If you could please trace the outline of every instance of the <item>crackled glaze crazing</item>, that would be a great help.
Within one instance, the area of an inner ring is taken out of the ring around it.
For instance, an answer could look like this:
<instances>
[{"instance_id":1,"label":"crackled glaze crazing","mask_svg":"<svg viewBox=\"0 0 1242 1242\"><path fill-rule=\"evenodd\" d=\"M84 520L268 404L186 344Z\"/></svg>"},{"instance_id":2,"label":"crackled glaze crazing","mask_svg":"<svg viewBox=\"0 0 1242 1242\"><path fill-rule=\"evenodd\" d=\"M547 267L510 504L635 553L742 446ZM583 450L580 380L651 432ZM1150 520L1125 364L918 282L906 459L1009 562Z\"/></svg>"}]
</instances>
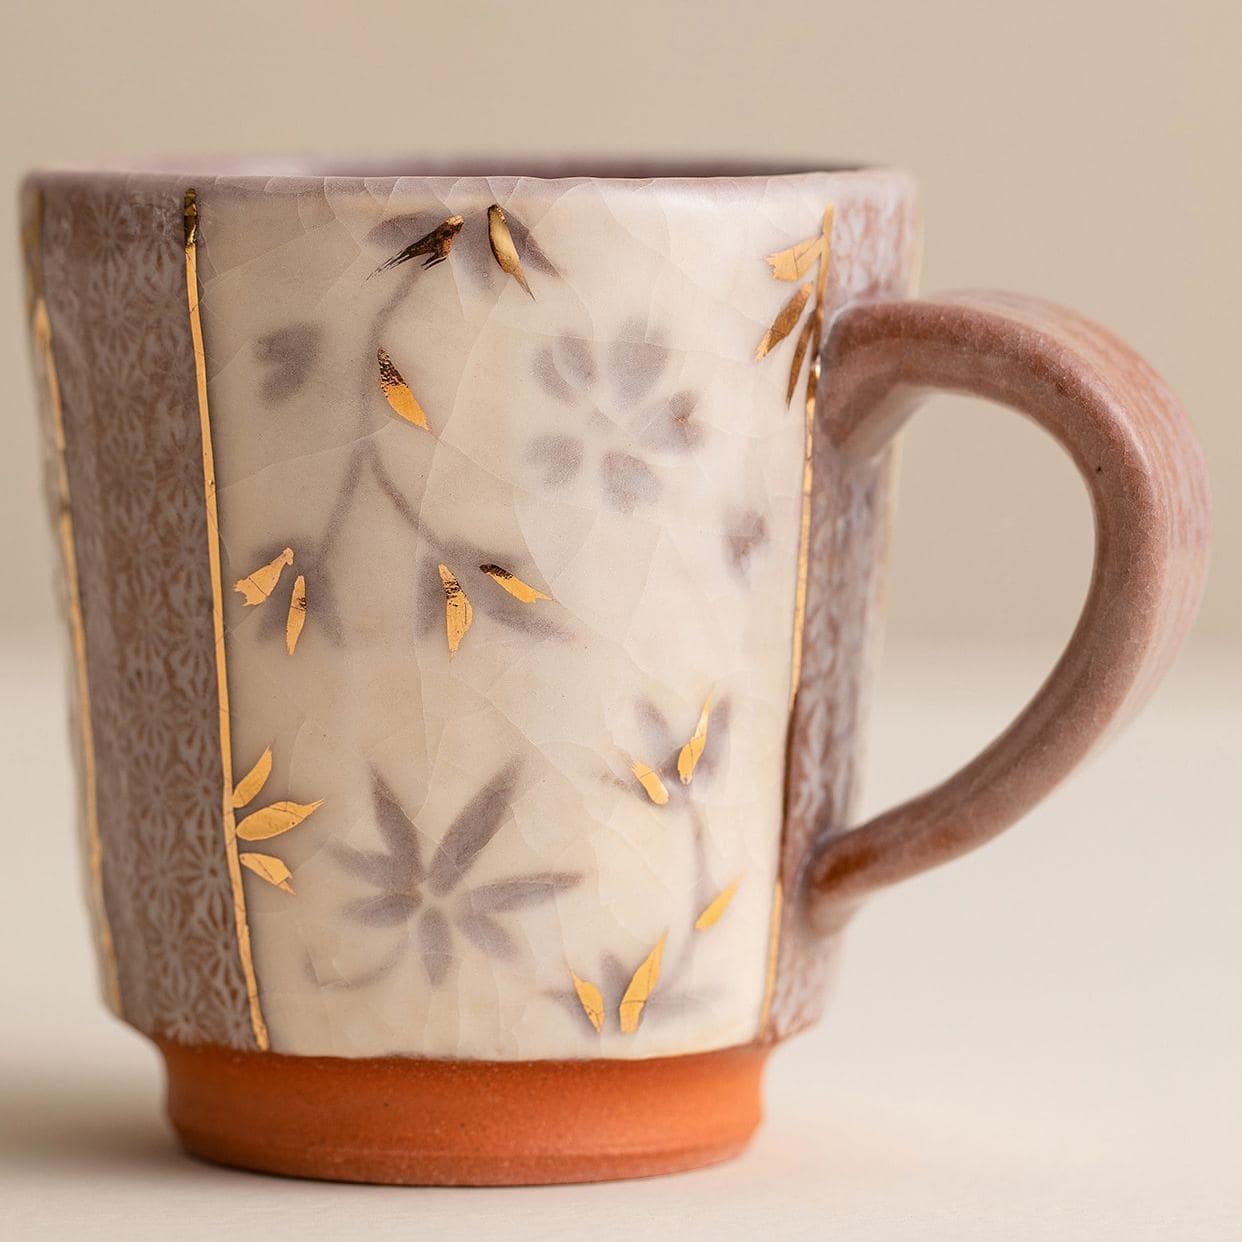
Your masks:
<instances>
[{"instance_id":1,"label":"crackled glaze crazing","mask_svg":"<svg viewBox=\"0 0 1242 1242\"><path fill-rule=\"evenodd\" d=\"M824 317L855 296L908 290L914 243L908 184L888 172L678 182L441 178L288 180L138 178L124 189L177 204L192 186L199 220L193 241L219 526L229 746L236 844L215 837L214 894L228 903L228 849L236 851L261 1018L275 1051L355 1056L395 1053L493 1059L656 1056L736 1045L788 1028L782 975L803 973L795 899L774 919L781 847L803 511L805 415L787 391L800 330L756 360L757 347L791 295L764 259L815 234L836 207L824 296L806 302ZM187 472L187 505L203 711L212 713L208 528ZM165 360L184 392L175 410L144 408L147 420L173 420L195 468L184 299ZM244 989L214 1041L251 1046ZM204 1038L126 1002L126 1015L153 1034ZM128 889L108 901L113 921L136 917L142 900ZM99 260L87 254L63 282L90 286ZM235 930L220 935L234 967L251 965ZM200 805L220 778L219 756L200 770ZM170 842L169 870L180 876L191 860ZM134 294L128 316L138 330L149 307ZM806 639L814 651L815 594L809 597ZM162 951L195 970L169 934ZM104 869L127 874L124 845ZM860 634L837 657L855 663Z\"/></svg>"}]
</instances>

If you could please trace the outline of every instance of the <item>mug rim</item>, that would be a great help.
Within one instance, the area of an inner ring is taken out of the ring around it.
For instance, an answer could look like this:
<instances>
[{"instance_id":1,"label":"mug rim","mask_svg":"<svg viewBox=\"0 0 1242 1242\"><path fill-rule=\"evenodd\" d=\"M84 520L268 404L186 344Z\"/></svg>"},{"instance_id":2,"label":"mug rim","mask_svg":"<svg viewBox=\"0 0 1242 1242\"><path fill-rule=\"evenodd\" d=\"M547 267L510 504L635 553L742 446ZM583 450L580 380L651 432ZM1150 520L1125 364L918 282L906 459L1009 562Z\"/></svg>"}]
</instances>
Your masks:
<instances>
[{"instance_id":1,"label":"mug rim","mask_svg":"<svg viewBox=\"0 0 1242 1242\"><path fill-rule=\"evenodd\" d=\"M266 154L236 157L140 158L85 164L55 164L29 169L22 181L30 185L66 179L107 182L188 177L262 183L272 190L314 182L371 182L497 180L546 184L609 183L631 186L648 184L713 186L762 181L793 181L814 177L887 177L912 183L913 175L898 166L862 161L775 160L762 156L724 155L718 157L610 154L599 156L538 154L527 157L370 155L355 157L308 153L292 155Z\"/></svg>"}]
</instances>

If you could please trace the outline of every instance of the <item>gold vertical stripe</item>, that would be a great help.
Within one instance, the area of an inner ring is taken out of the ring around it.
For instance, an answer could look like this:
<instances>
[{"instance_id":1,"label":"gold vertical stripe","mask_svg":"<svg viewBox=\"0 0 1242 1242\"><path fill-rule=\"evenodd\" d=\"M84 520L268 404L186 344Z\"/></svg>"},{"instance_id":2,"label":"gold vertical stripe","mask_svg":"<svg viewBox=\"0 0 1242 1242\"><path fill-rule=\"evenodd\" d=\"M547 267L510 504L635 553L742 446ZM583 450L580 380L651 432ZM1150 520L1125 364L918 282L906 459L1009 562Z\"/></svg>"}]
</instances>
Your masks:
<instances>
[{"instance_id":1,"label":"gold vertical stripe","mask_svg":"<svg viewBox=\"0 0 1242 1242\"><path fill-rule=\"evenodd\" d=\"M800 681L803 651L807 590L813 480L813 439L815 412L815 394L820 370L819 357L821 325L818 321L812 335L812 359L808 376L805 408L804 456L798 556L789 699L789 708L792 713Z\"/></svg>"},{"instance_id":2,"label":"gold vertical stripe","mask_svg":"<svg viewBox=\"0 0 1242 1242\"><path fill-rule=\"evenodd\" d=\"M123 1017L117 961L104 898L102 871L102 852L98 823L97 775L89 678L86 660L85 631L70 496L64 418L49 317L42 282L41 257L42 193L34 204L30 260L34 301L32 332L42 360L53 433L57 474L58 532L66 587L79 723L79 743L81 751L88 870L94 926L100 953L104 987L111 1009Z\"/></svg>"},{"instance_id":3,"label":"gold vertical stripe","mask_svg":"<svg viewBox=\"0 0 1242 1242\"><path fill-rule=\"evenodd\" d=\"M818 263L813 311L813 328L808 352L810 356L804 402L804 453L799 542L792 649L787 746L793 744L793 720L802 671L807 598L814 472L813 467L817 393L821 372L821 353L824 337L827 284L832 252L832 236L835 220L835 205L830 203L825 209L822 219L823 248ZM774 992L779 956L784 888L778 874L773 900L765 992L759 1027L761 1033L767 1029ZM777 869L783 868L787 846L788 812L788 774L785 792L786 798Z\"/></svg>"},{"instance_id":4,"label":"gold vertical stripe","mask_svg":"<svg viewBox=\"0 0 1242 1242\"><path fill-rule=\"evenodd\" d=\"M244 894L236 840L236 820L234 811L228 688L224 634L218 507L197 275L198 211L196 190L186 189L184 200L186 288L189 320L194 353L201 442L208 549L212 591L212 605L219 708L219 725L222 778L221 804L227 862L232 890L240 959L246 984L252 1028L258 1048L265 1051L269 1047L268 1031L261 1011L251 949Z\"/></svg>"},{"instance_id":5,"label":"gold vertical stripe","mask_svg":"<svg viewBox=\"0 0 1242 1242\"><path fill-rule=\"evenodd\" d=\"M831 260L832 234L835 218L835 207L830 203L825 210L822 222L823 247L818 264L813 311L814 323L809 349L810 359L805 395L804 455L799 543L789 705L792 712L800 680L803 655L813 483L813 454L817 391L821 370L827 279Z\"/></svg>"},{"instance_id":6,"label":"gold vertical stripe","mask_svg":"<svg viewBox=\"0 0 1242 1242\"><path fill-rule=\"evenodd\" d=\"M774 991L779 951L781 924L783 905L783 887L779 877L774 887L770 923L766 981L759 1023L759 1031L762 1035L767 1030Z\"/></svg>"}]
</instances>

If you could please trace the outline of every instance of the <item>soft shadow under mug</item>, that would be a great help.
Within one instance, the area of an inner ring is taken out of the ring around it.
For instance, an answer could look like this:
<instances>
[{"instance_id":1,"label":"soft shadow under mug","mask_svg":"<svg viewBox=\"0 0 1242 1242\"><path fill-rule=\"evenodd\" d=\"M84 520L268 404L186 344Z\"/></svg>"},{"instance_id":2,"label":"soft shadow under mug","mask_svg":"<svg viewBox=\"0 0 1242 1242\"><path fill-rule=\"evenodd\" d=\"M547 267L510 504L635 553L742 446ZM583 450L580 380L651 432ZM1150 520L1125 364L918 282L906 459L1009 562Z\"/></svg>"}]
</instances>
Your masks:
<instances>
[{"instance_id":1,"label":"soft shadow under mug","mask_svg":"<svg viewBox=\"0 0 1242 1242\"><path fill-rule=\"evenodd\" d=\"M87 888L104 987L115 1013L157 1042L167 1064L170 1118L189 1150L226 1163L313 1177L413 1183L531 1183L624 1177L702 1165L739 1151L758 1123L761 1070L769 1048L818 1018L827 948L867 892L964 853L1022 816L1149 694L1192 620L1205 573L1209 505L1202 459L1178 402L1150 368L1112 335L1070 311L1019 296L972 293L912 301L920 232L911 180L884 168L752 175L336 173L284 171L38 173L23 188L30 321L70 634ZM859 826L852 817L858 732L874 645L892 487L894 433L929 390L966 391L1020 411L1055 437L1080 469L1095 509L1097 558L1085 607L1064 655L1034 699L986 751L936 788Z\"/></svg>"}]
</instances>

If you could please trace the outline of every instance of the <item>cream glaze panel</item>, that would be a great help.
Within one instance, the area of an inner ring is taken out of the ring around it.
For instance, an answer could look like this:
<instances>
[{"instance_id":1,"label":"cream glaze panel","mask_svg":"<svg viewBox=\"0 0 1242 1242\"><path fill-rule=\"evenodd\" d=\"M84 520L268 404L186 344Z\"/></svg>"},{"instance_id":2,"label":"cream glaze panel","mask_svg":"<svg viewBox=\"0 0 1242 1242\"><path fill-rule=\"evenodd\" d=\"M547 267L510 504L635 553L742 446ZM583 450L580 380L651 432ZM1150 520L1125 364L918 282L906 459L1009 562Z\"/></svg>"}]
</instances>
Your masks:
<instances>
[{"instance_id":1,"label":"cream glaze panel","mask_svg":"<svg viewBox=\"0 0 1242 1242\"><path fill-rule=\"evenodd\" d=\"M323 804L290 832L240 848L277 857L291 870L291 894L247 872L246 896L260 995L274 1051L305 1054L512 1058L668 1055L746 1042L757 1034L764 1001L781 813L803 457L801 400L784 403L792 337L771 366L755 365L755 344L794 286L774 283L762 256L814 233L837 178L734 182L710 215L700 186L646 193L637 183L417 180L308 182L304 196L263 196L241 181L203 185L200 272L226 586L291 547L294 559L265 603L250 608L236 591L225 601L234 773L244 774L270 744L274 771L252 809L278 799ZM533 300L497 266L487 243L487 206L496 201L511 214ZM456 213L466 220L445 261L424 270L419 259L371 275L409 242ZM633 1031L621 1031L618 1010L629 979L664 937L660 979ZM385 349L427 415L428 431L397 418L380 389L377 349ZM473 609L473 624L450 656L439 564L456 575ZM669 768L713 695L707 747L689 786ZM293 655L286 652L286 611L296 575L306 578L306 622ZM479 569L496 563L552 598L522 604ZM670 800L656 806L630 771L632 760L660 768ZM735 880L736 893L715 925L695 932L695 918Z\"/></svg>"}]
</instances>

